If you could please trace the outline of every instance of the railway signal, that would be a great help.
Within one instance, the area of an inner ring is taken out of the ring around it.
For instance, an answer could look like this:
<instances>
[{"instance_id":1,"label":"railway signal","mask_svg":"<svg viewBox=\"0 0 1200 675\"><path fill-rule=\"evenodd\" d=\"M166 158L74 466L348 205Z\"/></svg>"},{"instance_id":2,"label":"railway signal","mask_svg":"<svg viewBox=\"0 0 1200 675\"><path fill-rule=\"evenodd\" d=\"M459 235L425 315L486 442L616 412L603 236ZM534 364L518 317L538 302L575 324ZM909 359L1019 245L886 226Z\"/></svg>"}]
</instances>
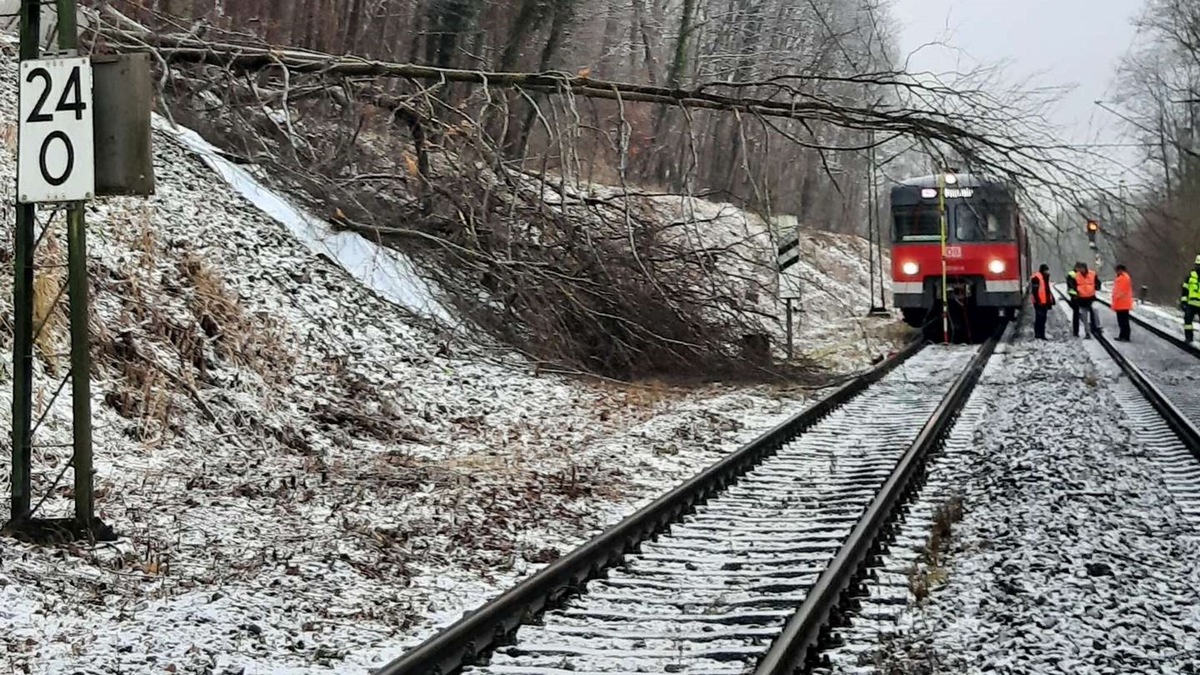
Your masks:
<instances>
[{"instance_id":1,"label":"railway signal","mask_svg":"<svg viewBox=\"0 0 1200 675\"><path fill-rule=\"evenodd\" d=\"M1097 220L1093 219L1088 219L1087 221L1086 228L1089 240L1089 244L1092 248L1096 248L1096 236L1099 230L1099 225Z\"/></svg>"}]
</instances>

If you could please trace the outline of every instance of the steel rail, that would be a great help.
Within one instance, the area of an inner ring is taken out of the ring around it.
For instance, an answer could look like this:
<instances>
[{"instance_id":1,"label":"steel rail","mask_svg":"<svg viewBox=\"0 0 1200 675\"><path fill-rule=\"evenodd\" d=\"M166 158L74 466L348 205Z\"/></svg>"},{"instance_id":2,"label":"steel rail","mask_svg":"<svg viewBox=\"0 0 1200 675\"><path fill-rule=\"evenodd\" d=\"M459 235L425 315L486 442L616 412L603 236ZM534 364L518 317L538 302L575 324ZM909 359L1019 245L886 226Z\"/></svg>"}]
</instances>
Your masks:
<instances>
[{"instance_id":1,"label":"steel rail","mask_svg":"<svg viewBox=\"0 0 1200 675\"><path fill-rule=\"evenodd\" d=\"M1200 359L1200 352L1194 347L1181 338L1168 332L1163 328L1136 315L1131 312L1129 316L1132 321L1161 339L1169 342L1195 357ZM1111 308L1111 301L1107 301L1097 296L1096 300L1107 307Z\"/></svg>"},{"instance_id":2,"label":"steel rail","mask_svg":"<svg viewBox=\"0 0 1200 675\"><path fill-rule=\"evenodd\" d=\"M1149 402L1194 456L1200 461L1200 431L1146 375L1101 332L1093 335L1130 381ZM1159 331L1155 334L1178 345L1184 341L1163 334ZM1193 350L1185 348L1188 352Z\"/></svg>"},{"instance_id":3,"label":"steel rail","mask_svg":"<svg viewBox=\"0 0 1200 675\"><path fill-rule=\"evenodd\" d=\"M1004 319L967 365L865 511L828 566L808 592L806 598L756 666L753 675L787 675L808 669L829 629L839 618L843 608L850 604L850 591L861 577L867 564L881 551L895 517L917 486L927 459L942 442L969 398L988 360L999 344L1011 322Z\"/></svg>"},{"instance_id":4,"label":"steel rail","mask_svg":"<svg viewBox=\"0 0 1200 675\"><path fill-rule=\"evenodd\" d=\"M925 342L919 339L911 342L897 353L846 383L674 489L461 619L375 671L373 675L449 675L477 662L480 656L500 645L521 625L529 622L548 608L563 601L605 570L619 563L630 553L746 474L793 439L851 400L925 347Z\"/></svg>"}]
</instances>

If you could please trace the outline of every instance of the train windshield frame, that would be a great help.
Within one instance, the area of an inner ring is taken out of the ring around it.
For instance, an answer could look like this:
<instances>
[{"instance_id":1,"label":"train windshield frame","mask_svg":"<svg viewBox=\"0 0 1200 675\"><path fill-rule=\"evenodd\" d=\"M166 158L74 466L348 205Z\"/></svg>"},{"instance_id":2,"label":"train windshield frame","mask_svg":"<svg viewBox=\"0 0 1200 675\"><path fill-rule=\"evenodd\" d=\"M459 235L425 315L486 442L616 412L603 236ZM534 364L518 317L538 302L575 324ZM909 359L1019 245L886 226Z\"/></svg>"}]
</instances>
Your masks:
<instances>
[{"instance_id":1,"label":"train windshield frame","mask_svg":"<svg viewBox=\"0 0 1200 675\"><path fill-rule=\"evenodd\" d=\"M893 241L905 243L912 242L936 242L941 240L941 214L937 201L903 205L898 205L891 208Z\"/></svg>"},{"instance_id":2,"label":"train windshield frame","mask_svg":"<svg viewBox=\"0 0 1200 675\"><path fill-rule=\"evenodd\" d=\"M953 207L953 235L955 241L967 243L972 242L1008 242L1016 240L1016 210L1013 205L1004 201L977 199L955 203Z\"/></svg>"},{"instance_id":3,"label":"train windshield frame","mask_svg":"<svg viewBox=\"0 0 1200 675\"><path fill-rule=\"evenodd\" d=\"M967 194L954 194L945 199L946 238L948 242L963 243L1003 243L1017 241L1019 234L1019 206L1001 186L973 186ZM942 232L942 216L938 199L926 193L936 192L934 188L894 190L890 213L892 242L898 244L940 243Z\"/></svg>"}]
</instances>

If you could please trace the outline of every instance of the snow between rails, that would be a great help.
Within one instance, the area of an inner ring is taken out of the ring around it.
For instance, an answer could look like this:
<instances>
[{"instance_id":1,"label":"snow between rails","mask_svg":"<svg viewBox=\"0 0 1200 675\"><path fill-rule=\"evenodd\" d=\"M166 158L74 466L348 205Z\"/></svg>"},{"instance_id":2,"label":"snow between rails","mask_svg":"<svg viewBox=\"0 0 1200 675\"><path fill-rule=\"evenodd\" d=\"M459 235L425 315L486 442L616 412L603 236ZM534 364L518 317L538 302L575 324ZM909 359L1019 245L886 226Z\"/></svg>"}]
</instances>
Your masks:
<instances>
[{"instance_id":1,"label":"snow between rails","mask_svg":"<svg viewBox=\"0 0 1200 675\"><path fill-rule=\"evenodd\" d=\"M925 606L912 609L904 619L905 636L900 640L914 670L935 673L1181 673L1200 664L1200 570L1194 562L1200 554L1200 535L1175 502L1158 463L1141 446L1114 393L1114 368L1097 343L1069 339L1069 325L1061 313L1052 313L1049 343L1022 340L1009 351L1005 370L990 371L974 395L985 398L991 412L982 422L981 442L948 464L942 479L959 485L966 517L956 526L946 585L933 593Z\"/></svg>"}]
</instances>

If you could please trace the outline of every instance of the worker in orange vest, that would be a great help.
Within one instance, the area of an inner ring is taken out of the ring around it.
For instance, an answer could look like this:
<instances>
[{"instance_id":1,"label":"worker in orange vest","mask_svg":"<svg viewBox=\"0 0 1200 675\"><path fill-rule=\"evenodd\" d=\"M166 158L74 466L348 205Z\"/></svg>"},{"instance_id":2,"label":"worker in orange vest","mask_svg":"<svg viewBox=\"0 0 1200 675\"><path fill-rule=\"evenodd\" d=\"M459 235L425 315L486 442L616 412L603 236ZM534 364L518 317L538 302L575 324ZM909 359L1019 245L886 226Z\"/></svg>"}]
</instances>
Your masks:
<instances>
[{"instance_id":1,"label":"worker in orange vest","mask_svg":"<svg viewBox=\"0 0 1200 675\"><path fill-rule=\"evenodd\" d=\"M1045 332L1048 313L1050 309L1055 303L1054 297L1049 280L1049 266L1042 263L1036 273L1032 275L1030 283L1030 294L1035 312L1034 331L1035 339L1047 340Z\"/></svg>"},{"instance_id":2,"label":"worker in orange vest","mask_svg":"<svg viewBox=\"0 0 1200 675\"><path fill-rule=\"evenodd\" d=\"M1116 314L1119 332L1116 341L1130 342L1130 312L1134 306L1134 298L1131 278L1124 265L1116 265L1116 275L1113 282L1111 298L1111 306Z\"/></svg>"},{"instance_id":3,"label":"worker in orange vest","mask_svg":"<svg viewBox=\"0 0 1200 675\"><path fill-rule=\"evenodd\" d=\"M1096 296L1096 291L1100 289L1100 283L1095 272L1088 269L1085 263L1079 262L1074 273L1077 306L1080 311L1073 317L1072 328L1074 336L1078 338L1079 330L1080 316L1085 310L1088 315L1087 322L1084 327L1085 333L1085 338L1089 338L1094 333L1100 333L1100 328L1093 307Z\"/></svg>"}]
</instances>

